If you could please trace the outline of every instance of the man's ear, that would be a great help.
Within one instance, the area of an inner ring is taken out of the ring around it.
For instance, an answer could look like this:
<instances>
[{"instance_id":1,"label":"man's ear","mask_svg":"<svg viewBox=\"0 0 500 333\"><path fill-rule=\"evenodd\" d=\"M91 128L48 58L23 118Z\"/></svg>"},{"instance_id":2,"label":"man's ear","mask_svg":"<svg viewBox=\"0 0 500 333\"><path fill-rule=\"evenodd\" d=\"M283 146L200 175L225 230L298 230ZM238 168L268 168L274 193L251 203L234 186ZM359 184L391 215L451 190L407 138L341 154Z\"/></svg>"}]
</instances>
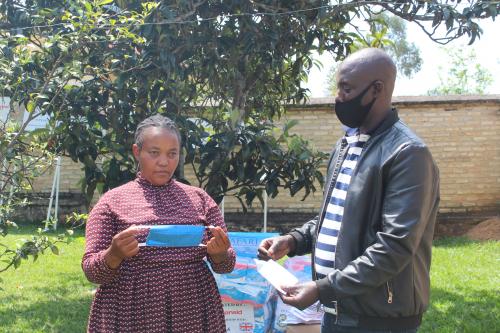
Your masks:
<instances>
[{"instance_id":1,"label":"man's ear","mask_svg":"<svg viewBox=\"0 0 500 333\"><path fill-rule=\"evenodd\" d=\"M376 98L377 97L382 94L383 90L384 90L385 86L384 82L380 80L376 80L373 84L374 88L374 93Z\"/></svg>"},{"instance_id":2,"label":"man's ear","mask_svg":"<svg viewBox=\"0 0 500 333\"><path fill-rule=\"evenodd\" d=\"M137 161L139 159L140 149L137 144L133 144L132 146L132 150L133 154Z\"/></svg>"}]
</instances>

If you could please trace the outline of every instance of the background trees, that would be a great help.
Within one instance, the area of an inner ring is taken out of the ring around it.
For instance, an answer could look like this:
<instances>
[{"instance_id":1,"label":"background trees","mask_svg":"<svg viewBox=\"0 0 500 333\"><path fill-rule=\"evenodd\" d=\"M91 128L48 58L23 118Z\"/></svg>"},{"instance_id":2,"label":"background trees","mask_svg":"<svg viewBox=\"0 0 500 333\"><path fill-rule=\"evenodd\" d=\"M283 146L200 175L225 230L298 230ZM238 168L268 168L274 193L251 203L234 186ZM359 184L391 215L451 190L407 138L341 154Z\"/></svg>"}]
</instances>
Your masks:
<instances>
[{"instance_id":1,"label":"background trees","mask_svg":"<svg viewBox=\"0 0 500 333\"><path fill-rule=\"evenodd\" d=\"M467 51L457 48L446 48L445 50L449 60L448 66L438 68L440 85L428 91L428 95L477 94L483 94L493 81L493 76L486 68L476 61L476 56L474 51Z\"/></svg>"},{"instance_id":2,"label":"background trees","mask_svg":"<svg viewBox=\"0 0 500 333\"><path fill-rule=\"evenodd\" d=\"M407 39L406 30L406 26L407 22L401 18L385 12L379 12L375 13L370 10L362 15L367 15L365 20L369 30L365 32L362 28L356 26L354 31L356 31L353 42L348 48L351 53L363 48L372 47L384 49L394 60L398 70L398 75L409 77L418 72L422 65L422 61L418 47L412 42ZM327 92L331 95L335 96L337 91L336 82L336 74L338 66L334 65L328 74L327 81Z\"/></svg>"},{"instance_id":3,"label":"background trees","mask_svg":"<svg viewBox=\"0 0 500 333\"><path fill-rule=\"evenodd\" d=\"M481 32L477 19L495 16L499 6L485 1L470 1L457 4L444 1L365 1L347 2L274 0L250 1L175 0L171 1L107 0L7 0L0 3L0 95L10 97L12 102L21 104L29 113L28 122L43 114L50 117L49 126L28 142L36 142L39 150L68 156L82 163L85 173L82 185L89 201L95 190L104 191L134 178L135 166L130 150L136 123L153 113L160 112L172 118L179 124L183 137L184 161L178 170L178 177L183 179L185 166L193 167L197 184L218 201L230 190L246 205L261 197L264 189L271 197L284 188L292 195L300 192L306 195L323 179L317 169L325 155L313 150L304 139L292 134L289 130L293 123L278 126L276 121L284 111L285 105L305 101L307 91L301 85L313 63L312 52L330 52L337 61L345 57L361 36L346 29L357 18L373 10L384 11L408 21L431 24L429 34L435 41L443 43L466 34L472 43ZM13 141L9 141L7 128L2 128L0 155L9 157L13 147L22 143L24 127L20 126Z\"/></svg>"}]
</instances>

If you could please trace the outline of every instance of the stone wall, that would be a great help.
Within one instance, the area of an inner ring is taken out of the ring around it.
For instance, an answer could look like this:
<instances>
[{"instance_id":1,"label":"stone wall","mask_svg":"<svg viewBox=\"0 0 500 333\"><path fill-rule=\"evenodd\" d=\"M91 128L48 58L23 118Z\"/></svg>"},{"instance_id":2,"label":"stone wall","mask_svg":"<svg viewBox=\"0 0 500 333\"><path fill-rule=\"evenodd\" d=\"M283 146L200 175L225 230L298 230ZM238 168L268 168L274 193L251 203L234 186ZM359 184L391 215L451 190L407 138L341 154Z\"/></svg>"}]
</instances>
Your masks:
<instances>
[{"instance_id":1,"label":"stone wall","mask_svg":"<svg viewBox=\"0 0 500 333\"><path fill-rule=\"evenodd\" d=\"M426 96L394 98L393 105L399 109L400 118L410 126L428 145L439 167L441 175L441 195L440 216L443 221L455 221L473 216L486 216L499 215L500 209L500 94L487 96L450 96L434 97ZM299 122L293 131L304 136L315 148L329 153L337 138L342 135L340 125L334 114L332 98L316 98L301 106L290 106L284 119L295 119ZM321 198L321 190L302 200L303 192L293 197L283 191L275 198L268 200L269 222L270 227L279 230L283 224L299 224L303 216L313 216L319 209ZM231 226L244 225L246 220L251 225L259 225L259 216L262 216L262 210L258 201L250 211L251 215L243 216L239 214L242 210L239 202L230 196L226 196L224 208ZM61 192L79 193L82 173L79 165L68 159L63 159L61 182ZM52 175L48 174L36 181L35 192L50 192L52 181Z\"/></svg>"}]
</instances>

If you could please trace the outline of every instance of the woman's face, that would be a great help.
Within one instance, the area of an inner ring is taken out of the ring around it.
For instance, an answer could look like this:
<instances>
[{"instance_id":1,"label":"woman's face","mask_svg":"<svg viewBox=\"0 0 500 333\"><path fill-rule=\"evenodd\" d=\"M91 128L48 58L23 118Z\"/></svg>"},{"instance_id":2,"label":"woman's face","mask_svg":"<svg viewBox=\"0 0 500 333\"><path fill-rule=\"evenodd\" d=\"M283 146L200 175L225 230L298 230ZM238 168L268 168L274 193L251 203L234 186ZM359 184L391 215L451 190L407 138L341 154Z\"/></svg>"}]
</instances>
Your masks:
<instances>
[{"instance_id":1,"label":"woman's face","mask_svg":"<svg viewBox=\"0 0 500 333\"><path fill-rule=\"evenodd\" d=\"M144 130L143 135L143 144L141 149L135 143L133 146L133 153L138 162L141 173L144 178L154 185L159 186L166 184L172 177L178 165L180 152L180 143L177 136L174 132L167 129L156 127L149 127Z\"/></svg>"}]
</instances>

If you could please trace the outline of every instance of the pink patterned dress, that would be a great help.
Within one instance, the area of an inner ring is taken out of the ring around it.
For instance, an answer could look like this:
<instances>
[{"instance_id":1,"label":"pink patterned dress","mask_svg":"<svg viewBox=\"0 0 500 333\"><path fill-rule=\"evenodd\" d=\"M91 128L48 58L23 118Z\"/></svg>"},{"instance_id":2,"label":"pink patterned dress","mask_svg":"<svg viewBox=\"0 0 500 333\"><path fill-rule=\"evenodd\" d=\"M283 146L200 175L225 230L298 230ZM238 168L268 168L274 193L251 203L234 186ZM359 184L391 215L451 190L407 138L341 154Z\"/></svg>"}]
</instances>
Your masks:
<instances>
[{"instance_id":1,"label":"pink patterned dress","mask_svg":"<svg viewBox=\"0 0 500 333\"><path fill-rule=\"evenodd\" d=\"M108 267L104 260L104 252L110 245L113 236L132 225L144 225L187 224L219 226L226 230L224 222L217 205L203 190L172 180L164 186L154 186L140 175L135 180L105 193L91 211L86 229L86 247L82 262L83 271L90 281L99 285L92 304L88 326L88 332L123 332L222 333L226 332L223 310L217 286L204 258L207 257L212 269L218 273L232 272L235 262L235 253L231 247L226 261L218 264L213 263L207 256L205 247L170 248L164 247L141 247L138 254L134 257L123 261L119 268L115 270ZM139 242L145 241L145 236L139 236ZM207 242L209 235L205 234L203 242Z\"/></svg>"}]
</instances>

